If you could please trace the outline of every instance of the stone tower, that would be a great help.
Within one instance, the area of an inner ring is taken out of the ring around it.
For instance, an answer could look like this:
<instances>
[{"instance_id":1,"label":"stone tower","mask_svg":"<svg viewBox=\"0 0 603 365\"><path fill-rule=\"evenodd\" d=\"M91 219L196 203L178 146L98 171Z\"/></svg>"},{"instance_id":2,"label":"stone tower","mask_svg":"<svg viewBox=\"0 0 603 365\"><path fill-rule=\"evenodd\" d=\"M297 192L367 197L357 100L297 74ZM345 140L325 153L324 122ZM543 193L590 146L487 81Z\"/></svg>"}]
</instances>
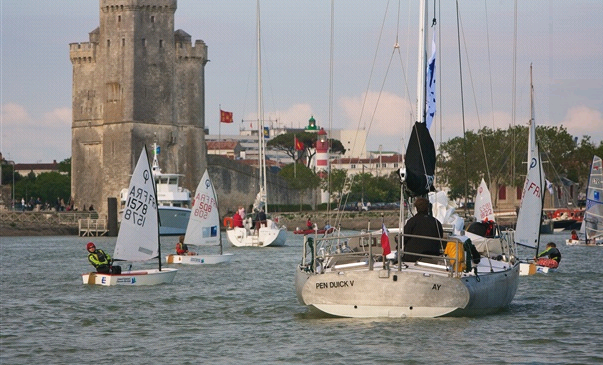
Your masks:
<instances>
[{"instance_id":1,"label":"stone tower","mask_svg":"<svg viewBox=\"0 0 603 365\"><path fill-rule=\"evenodd\" d=\"M92 204L100 211L107 213L107 197L119 197L120 190L128 186L129 179L142 148L146 144L150 154L151 146L155 141L161 148L159 162L163 172L183 174L182 184L193 192L207 165L204 126L204 67L207 62L207 46L199 39L192 44L190 35L181 30L174 31L174 16L178 0L100 0L100 26L89 34L89 42L70 44L70 57L73 67L72 102L73 115L72 130L72 175L71 188L76 207L81 209Z\"/></svg>"}]
</instances>

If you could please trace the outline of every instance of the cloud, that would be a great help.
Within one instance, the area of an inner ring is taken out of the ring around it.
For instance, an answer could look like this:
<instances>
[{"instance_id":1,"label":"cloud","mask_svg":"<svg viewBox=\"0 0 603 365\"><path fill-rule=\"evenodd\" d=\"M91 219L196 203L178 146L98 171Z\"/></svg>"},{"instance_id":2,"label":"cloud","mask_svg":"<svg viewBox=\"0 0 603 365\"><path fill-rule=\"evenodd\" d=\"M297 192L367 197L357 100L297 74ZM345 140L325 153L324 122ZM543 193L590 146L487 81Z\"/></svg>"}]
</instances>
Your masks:
<instances>
[{"instance_id":1,"label":"cloud","mask_svg":"<svg viewBox=\"0 0 603 365\"><path fill-rule=\"evenodd\" d=\"M410 114L412 109L414 116L414 109L407 100L395 94L387 92L380 93L374 92L369 92L357 97L343 97L339 99L339 105L347 119L340 121L340 128L347 129L367 128L367 135L372 137L392 136L392 127L395 125L410 125L409 121L413 119ZM375 105L379 105L376 110Z\"/></svg>"},{"instance_id":2,"label":"cloud","mask_svg":"<svg viewBox=\"0 0 603 365\"><path fill-rule=\"evenodd\" d=\"M591 141L597 144L603 141L603 114L601 111L584 106L575 106L568 110L561 124L565 126L571 135L576 136L580 139L585 135L591 136Z\"/></svg>"},{"instance_id":3,"label":"cloud","mask_svg":"<svg viewBox=\"0 0 603 365\"><path fill-rule=\"evenodd\" d=\"M23 106L15 103L8 103L2 106L2 152L4 157L13 160L17 163L50 162L54 160L60 161L71 156L71 108L59 108L49 111L38 117L31 116Z\"/></svg>"}]
</instances>

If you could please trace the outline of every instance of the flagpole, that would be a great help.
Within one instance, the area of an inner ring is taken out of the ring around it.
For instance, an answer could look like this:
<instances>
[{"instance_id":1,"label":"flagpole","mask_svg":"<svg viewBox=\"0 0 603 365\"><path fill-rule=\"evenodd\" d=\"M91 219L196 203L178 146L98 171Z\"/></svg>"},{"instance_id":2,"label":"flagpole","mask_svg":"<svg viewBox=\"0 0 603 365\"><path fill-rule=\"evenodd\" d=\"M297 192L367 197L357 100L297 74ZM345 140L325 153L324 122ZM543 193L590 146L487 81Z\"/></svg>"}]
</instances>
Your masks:
<instances>
[{"instance_id":1,"label":"flagpole","mask_svg":"<svg viewBox=\"0 0 603 365\"><path fill-rule=\"evenodd\" d=\"M296 178L296 166L297 162L295 156L297 153L296 139L296 135L294 134L294 166L294 178Z\"/></svg>"},{"instance_id":2,"label":"flagpole","mask_svg":"<svg viewBox=\"0 0 603 365\"><path fill-rule=\"evenodd\" d=\"M220 149L221 145L221 133L222 115L221 104L219 104L219 133L218 144L218 148ZM221 152L219 149L218 155L219 154L221 154Z\"/></svg>"}]
</instances>

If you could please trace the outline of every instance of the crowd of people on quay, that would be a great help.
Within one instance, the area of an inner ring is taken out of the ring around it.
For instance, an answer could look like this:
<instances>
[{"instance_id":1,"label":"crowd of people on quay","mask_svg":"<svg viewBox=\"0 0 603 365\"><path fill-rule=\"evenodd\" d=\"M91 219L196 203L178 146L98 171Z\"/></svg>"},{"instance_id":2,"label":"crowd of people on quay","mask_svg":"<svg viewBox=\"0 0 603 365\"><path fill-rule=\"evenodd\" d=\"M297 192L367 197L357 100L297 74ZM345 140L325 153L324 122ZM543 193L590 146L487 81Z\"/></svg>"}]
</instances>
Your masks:
<instances>
[{"instance_id":1,"label":"crowd of people on quay","mask_svg":"<svg viewBox=\"0 0 603 365\"><path fill-rule=\"evenodd\" d=\"M58 212L81 211L95 211L94 206L85 204L80 208L76 207L72 198L66 203L63 198L57 197L56 201L44 201L39 197L36 198L32 197L27 201L22 197L20 201L16 199L13 203L14 210L19 211L54 211Z\"/></svg>"}]
</instances>

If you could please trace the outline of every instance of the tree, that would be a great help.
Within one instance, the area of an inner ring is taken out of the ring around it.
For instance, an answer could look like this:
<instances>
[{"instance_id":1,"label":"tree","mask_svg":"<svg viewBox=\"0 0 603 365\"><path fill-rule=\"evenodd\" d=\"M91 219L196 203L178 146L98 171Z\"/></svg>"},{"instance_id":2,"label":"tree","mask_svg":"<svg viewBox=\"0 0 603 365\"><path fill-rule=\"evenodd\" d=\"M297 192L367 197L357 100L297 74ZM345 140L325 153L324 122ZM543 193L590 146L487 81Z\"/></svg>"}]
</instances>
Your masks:
<instances>
[{"instance_id":1,"label":"tree","mask_svg":"<svg viewBox=\"0 0 603 365\"><path fill-rule=\"evenodd\" d=\"M303 164L289 164L279 171L278 175L284 178L292 189L298 190L317 189L320 185L320 179L311 169L307 167Z\"/></svg>"},{"instance_id":2,"label":"tree","mask_svg":"<svg viewBox=\"0 0 603 365\"><path fill-rule=\"evenodd\" d=\"M315 145L317 137L317 133L305 132L299 133L287 133L279 135L268 141L267 146L268 147L278 151L283 151L297 163L306 158L306 166L309 167L313 156L316 154ZM330 151L332 153L345 153L345 149L339 140L329 139ZM295 148L294 138L297 138L304 146L303 151L298 154Z\"/></svg>"},{"instance_id":3,"label":"tree","mask_svg":"<svg viewBox=\"0 0 603 365\"><path fill-rule=\"evenodd\" d=\"M343 169L331 169L330 175L326 175L321 179L320 186L322 190L328 191L330 195L334 202L338 204L343 194L349 190L349 182L347 178L347 170Z\"/></svg>"}]
</instances>

